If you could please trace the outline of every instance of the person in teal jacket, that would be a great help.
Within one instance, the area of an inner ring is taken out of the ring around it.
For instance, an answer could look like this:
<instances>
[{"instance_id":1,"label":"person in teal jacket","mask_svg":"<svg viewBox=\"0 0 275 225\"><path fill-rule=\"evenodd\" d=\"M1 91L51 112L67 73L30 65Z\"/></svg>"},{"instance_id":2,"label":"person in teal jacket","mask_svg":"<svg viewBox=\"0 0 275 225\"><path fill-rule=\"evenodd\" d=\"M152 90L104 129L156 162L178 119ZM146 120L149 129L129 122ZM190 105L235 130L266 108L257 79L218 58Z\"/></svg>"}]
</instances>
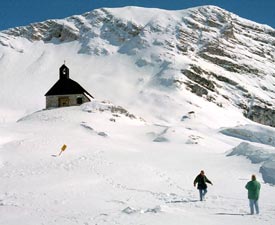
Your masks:
<instances>
[{"instance_id":1,"label":"person in teal jacket","mask_svg":"<svg viewBox=\"0 0 275 225\"><path fill-rule=\"evenodd\" d=\"M198 184L197 187L198 191L199 189L200 201L203 201L205 198L205 196L207 192L207 184L205 183L208 183L212 185L213 185L211 181L206 177L204 172L205 171L201 170L200 174L196 176L195 180L194 181L194 186L195 188L197 183Z\"/></svg>"},{"instance_id":2,"label":"person in teal jacket","mask_svg":"<svg viewBox=\"0 0 275 225\"><path fill-rule=\"evenodd\" d=\"M256 180L256 176L252 174L251 181L248 182L245 187L248 191L248 196L250 209L250 213L253 214L254 214L254 207L255 209L257 214L259 214L259 207L258 202L260 191L261 186L260 183Z\"/></svg>"}]
</instances>

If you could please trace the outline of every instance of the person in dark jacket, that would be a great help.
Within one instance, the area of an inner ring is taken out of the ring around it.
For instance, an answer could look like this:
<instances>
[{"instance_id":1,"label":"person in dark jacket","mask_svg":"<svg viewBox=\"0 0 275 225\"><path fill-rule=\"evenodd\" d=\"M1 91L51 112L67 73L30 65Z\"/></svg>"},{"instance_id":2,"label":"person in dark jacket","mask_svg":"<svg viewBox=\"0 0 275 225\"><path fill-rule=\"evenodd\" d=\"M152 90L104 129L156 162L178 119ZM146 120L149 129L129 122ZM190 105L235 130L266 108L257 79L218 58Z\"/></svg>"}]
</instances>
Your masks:
<instances>
[{"instance_id":1,"label":"person in dark jacket","mask_svg":"<svg viewBox=\"0 0 275 225\"><path fill-rule=\"evenodd\" d=\"M248 191L248 196L250 209L250 213L253 214L254 214L254 207L255 209L257 214L259 214L259 209L258 202L260 191L261 186L260 183L256 180L256 176L252 174L251 181L248 182L245 187Z\"/></svg>"},{"instance_id":2,"label":"person in dark jacket","mask_svg":"<svg viewBox=\"0 0 275 225\"><path fill-rule=\"evenodd\" d=\"M194 181L194 186L195 188L197 183L197 189L199 190L200 200L201 201L203 201L205 198L205 196L207 192L207 184L205 183L208 183L212 185L213 185L211 181L206 177L204 172L202 169L199 175L198 174Z\"/></svg>"}]
</instances>

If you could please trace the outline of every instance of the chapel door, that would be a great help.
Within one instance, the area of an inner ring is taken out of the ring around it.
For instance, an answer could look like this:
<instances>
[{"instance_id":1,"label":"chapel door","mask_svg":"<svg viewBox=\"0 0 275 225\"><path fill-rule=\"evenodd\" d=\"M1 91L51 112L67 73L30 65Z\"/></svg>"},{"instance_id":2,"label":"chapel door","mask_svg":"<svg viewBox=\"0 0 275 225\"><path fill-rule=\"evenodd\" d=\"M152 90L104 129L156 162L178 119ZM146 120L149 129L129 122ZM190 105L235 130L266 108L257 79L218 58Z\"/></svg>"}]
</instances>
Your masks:
<instances>
[{"instance_id":1,"label":"chapel door","mask_svg":"<svg viewBox=\"0 0 275 225\"><path fill-rule=\"evenodd\" d=\"M69 102L69 97L60 97L59 100L59 107L62 107L69 106L70 100Z\"/></svg>"}]
</instances>

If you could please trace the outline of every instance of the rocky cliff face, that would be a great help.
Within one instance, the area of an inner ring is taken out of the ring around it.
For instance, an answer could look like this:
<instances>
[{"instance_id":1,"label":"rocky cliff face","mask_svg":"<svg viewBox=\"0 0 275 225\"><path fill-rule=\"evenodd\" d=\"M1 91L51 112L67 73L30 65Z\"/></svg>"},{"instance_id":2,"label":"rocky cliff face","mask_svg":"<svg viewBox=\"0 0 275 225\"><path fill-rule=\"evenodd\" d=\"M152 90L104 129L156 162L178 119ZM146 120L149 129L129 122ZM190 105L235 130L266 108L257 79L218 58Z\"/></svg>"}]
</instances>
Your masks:
<instances>
[{"instance_id":1,"label":"rocky cliff face","mask_svg":"<svg viewBox=\"0 0 275 225\"><path fill-rule=\"evenodd\" d=\"M185 89L221 107L234 106L239 108L245 116L257 122L275 127L275 106L274 102L275 96L275 30L270 27L246 20L215 6L205 6L179 11L170 11L130 7L118 9L100 9L78 16L74 16L61 20L50 20L4 31L0 33L0 45L17 50L24 54L24 47L18 50L13 45L14 40L20 38L26 39L30 42L42 41L46 43L62 44L68 42L77 42L81 45L77 53L96 56L124 54L132 58L138 67L150 67L155 68L155 73L150 80L150 84L180 91Z\"/></svg>"}]
</instances>

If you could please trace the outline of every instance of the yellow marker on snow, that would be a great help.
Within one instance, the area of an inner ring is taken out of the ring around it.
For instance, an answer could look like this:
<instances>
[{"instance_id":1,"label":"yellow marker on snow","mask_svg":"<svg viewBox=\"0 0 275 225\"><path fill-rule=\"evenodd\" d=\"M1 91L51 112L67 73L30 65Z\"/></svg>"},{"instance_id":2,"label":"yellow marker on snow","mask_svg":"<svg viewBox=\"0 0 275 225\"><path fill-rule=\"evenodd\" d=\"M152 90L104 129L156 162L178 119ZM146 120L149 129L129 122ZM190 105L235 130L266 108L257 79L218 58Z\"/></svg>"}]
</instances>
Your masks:
<instances>
[{"instance_id":1,"label":"yellow marker on snow","mask_svg":"<svg viewBox=\"0 0 275 225\"><path fill-rule=\"evenodd\" d=\"M61 152L60 150L59 157L62 153L62 152L66 150L67 146L65 143L61 148Z\"/></svg>"}]
</instances>

